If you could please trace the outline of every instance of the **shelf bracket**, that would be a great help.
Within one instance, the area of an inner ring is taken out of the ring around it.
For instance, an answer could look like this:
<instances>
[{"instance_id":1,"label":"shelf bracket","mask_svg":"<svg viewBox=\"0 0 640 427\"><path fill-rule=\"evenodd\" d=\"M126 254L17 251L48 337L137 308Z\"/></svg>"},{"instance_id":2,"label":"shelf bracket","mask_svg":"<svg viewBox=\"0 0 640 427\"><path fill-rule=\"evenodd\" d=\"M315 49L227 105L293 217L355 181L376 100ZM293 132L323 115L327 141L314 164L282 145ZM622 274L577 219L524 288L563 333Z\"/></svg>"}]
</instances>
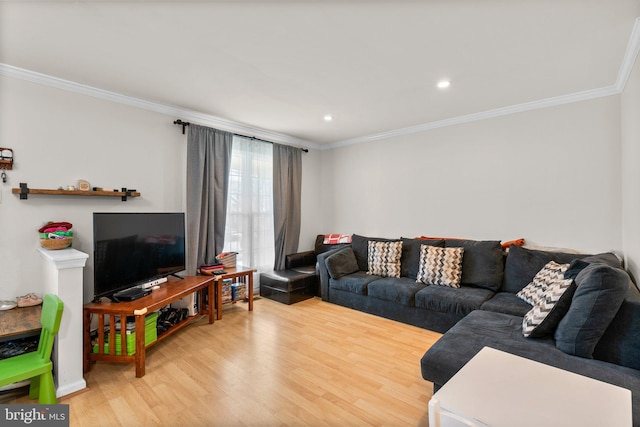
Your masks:
<instances>
[{"instance_id":1,"label":"shelf bracket","mask_svg":"<svg viewBox=\"0 0 640 427\"><path fill-rule=\"evenodd\" d=\"M125 193L121 198L122 201L125 202L127 201L127 197L131 197L132 190L126 190L128 189L123 187L121 190L124 194Z\"/></svg>"},{"instance_id":2,"label":"shelf bracket","mask_svg":"<svg viewBox=\"0 0 640 427\"><path fill-rule=\"evenodd\" d=\"M21 200L25 200L28 199L29 188L28 187L27 183L19 183L21 191L20 194L20 198Z\"/></svg>"}]
</instances>

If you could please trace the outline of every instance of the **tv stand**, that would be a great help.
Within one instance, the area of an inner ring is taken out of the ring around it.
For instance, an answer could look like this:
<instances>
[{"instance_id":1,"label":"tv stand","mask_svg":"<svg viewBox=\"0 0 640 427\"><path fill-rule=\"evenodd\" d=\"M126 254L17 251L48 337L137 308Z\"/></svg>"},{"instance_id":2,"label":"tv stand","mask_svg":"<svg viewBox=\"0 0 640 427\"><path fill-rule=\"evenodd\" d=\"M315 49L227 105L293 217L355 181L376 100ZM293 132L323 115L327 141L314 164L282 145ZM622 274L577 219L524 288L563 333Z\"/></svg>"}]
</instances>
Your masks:
<instances>
[{"instance_id":1,"label":"tv stand","mask_svg":"<svg viewBox=\"0 0 640 427\"><path fill-rule=\"evenodd\" d=\"M160 285L160 288L148 295L132 301L123 301L118 303L108 302L93 302L84 305L83 310L84 336L84 373L90 372L92 363L98 360L125 363L135 363L137 378L143 377L145 373L146 348L166 338L202 315L208 315L208 320L211 325L215 320L215 304L214 289L216 284L213 276L186 276L180 280L172 279ZM195 292L200 292L199 314L188 317L159 336L157 340L145 346L145 319L146 315ZM126 334L120 334L121 346L121 353L116 355L116 325L120 322L120 330L126 330L126 316L135 316L136 333L135 350L134 355L127 355L127 345ZM98 322L97 353L93 353L93 347L91 341L91 315L97 315ZM105 333L105 316L109 319L111 324L108 332ZM105 340L108 336L109 353L104 355Z\"/></svg>"}]
</instances>

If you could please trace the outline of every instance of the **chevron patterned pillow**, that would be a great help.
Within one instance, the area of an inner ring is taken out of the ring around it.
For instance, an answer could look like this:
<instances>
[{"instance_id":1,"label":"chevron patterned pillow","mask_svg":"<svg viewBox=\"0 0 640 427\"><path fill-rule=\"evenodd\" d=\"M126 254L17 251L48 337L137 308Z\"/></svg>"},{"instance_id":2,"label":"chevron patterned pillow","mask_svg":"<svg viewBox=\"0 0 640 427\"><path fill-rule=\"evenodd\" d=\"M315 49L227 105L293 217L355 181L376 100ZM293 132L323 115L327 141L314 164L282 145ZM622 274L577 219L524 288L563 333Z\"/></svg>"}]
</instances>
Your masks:
<instances>
[{"instance_id":1,"label":"chevron patterned pillow","mask_svg":"<svg viewBox=\"0 0 640 427\"><path fill-rule=\"evenodd\" d=\"M401 267L402 241L383 242L379 241L368 241L368 251L367 255L368 261L368 269L367 274L385 277L400 277Z\"/></svg>"},{"instance_id":2,"label":"chevron patterned pillow","mask_svg":"<svg viewBox=\"0 0 640 427\"><path fill-rule=\"evenodd\" d=\"M464 248L460 247L443 248L425 245L421 245L419 268L416 282L429 284L459 288L462 275L462 263Z\"/></svg>"},{"instance_id":3,"label":"chevron patterned pillow","mask_svg":"<svg viewBox=\"0 0 640 427\"><path fill-rule=\"evenodd\" d=\"M522 325L523 335L531 338L541 337L554 332L557 326L564 315L568 311L571 299L575 290L574 279L557 278L547 286L544 292L537 300L530 311L525 314Z\"/></svg>"},{"instance_id":4,"label":"chevron patterned pillow","mask_svg":"<svg viewBox=\"0 0 640 427\"><path fill-rule=\"evenodd\" d=\"M516 294L516 296L530 304L535 305L545 293L548 286L560 280L564 279L564 272L568 269L570 264L559 264L554 261L550 261L537 273L529 284Z\"/></svg>"}]
</instances>

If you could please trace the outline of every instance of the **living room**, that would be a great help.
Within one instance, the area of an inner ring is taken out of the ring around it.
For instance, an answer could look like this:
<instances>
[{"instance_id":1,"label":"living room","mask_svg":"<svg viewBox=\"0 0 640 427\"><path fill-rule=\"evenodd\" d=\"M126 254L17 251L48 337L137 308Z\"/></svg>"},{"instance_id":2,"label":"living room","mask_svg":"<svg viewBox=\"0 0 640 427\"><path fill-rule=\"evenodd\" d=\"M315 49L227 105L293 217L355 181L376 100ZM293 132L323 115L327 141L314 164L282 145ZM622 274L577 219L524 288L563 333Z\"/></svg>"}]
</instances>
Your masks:
<instances>
[{"instance_id":1,"label":"living room","mask_svg":"<svg viewBox=\"0 0 640 427\"><path fill-rule=\"evenodd\" d=\"M13 149L14 165L0 185L0 224L5 224L0 249L3 273L0 277L0 300L9 300L31 292L40 293L44 267L37 251L38 229L47 221L68 221L74 224L74 249L92 254L92 213L104 211L185 211L186 202L186 137L172 121L179 118L212 126L232 123L238 133L310 149L302 157L302 211L299 250L311 250L316 234L341 233L397 238L401 236L436 235L479 239L509 240L524 237L531 246L568 248L591 253L614 251L622 255L631 277L639 278L640 250L640 171L635 163L639 156L640 68L636 62L640 6L633 0L610 5L561 3L546 31L544 17L552 14L553 7L521 3L522 11L499 12L503 2L470 8L456 28L467 31L475 13L487 20L487 27L497 27L501 18L533 14L526 26L528 41L554 30L557 35L565 24L571 39L532 46L532 61L522 61L528 50L509 44L509 53L520 66L545 60L540 51L548 48L556 61L540 71L539 79L520 81L521 90L496 88L492 99L479 99L461 92L483 84L494 68L488 58L477 71L441 69L425 72L429 105L389 125L366 122L366 131L356 134L352 128L335 138L342 122L361 120L365 104L374 104L388 92L409 90L405 87L375 87L370 81L383 76L384 66L367 73L361 70L377 61L356 64L370 97L361 102L342 105L327 101L324 96L308 100L317 141L304 134L305 121L271 127L267 124L277 106L263 107L264 116L223 114L223 105L197 112L191 105L208 105L201 100L162 98L171 94L203 91L202 98L216 97L202 88L183 88L190 75L153 83L155 60L162 53L158 46L139 51L135 64L122 63L116 54L127 38L135 39L137 18L151 4L135 3L128 27L111 28L120 43L109 46L103 25L127 7L92 1L85 4L2 1L0 5L0 146ZM95 186L136 188L142 196L123 202L116 198L30 197L24 201L10 191L25 182L34 189L73 186L81 178ZM381 2L373 6L351 1L344 19L353 22L364 7L382 23L385 11L412 12ZM124 93L119 84L128 73L143 75L149 82ZM83 272L84 301L90 301L94 287L91 258ZM382 102L372 113L377 119L397 114L395 104ZM269 7L245 2L232 17L236 19L256 7L269 18ZM485 41L496 35L476 26L456 47L476 36ZM441 74L450 74L451 87L443 92L434 87ZM145 96L155 83L172 89L162 95ZM267 2L278 11L297 9L291 2ZM311 10L331 17L335 11L306 1ZM62 29L65 25L95 35L95 41ZM356 69L345 75L346 86L358 84ZM168 53L171 62L189 61L180 51ZM92 22L83 18L95 14L99 24L91 32ZM142 29L161 32L148 20ZM323 123L323 114L334 114L332 123ZM515 20L507 27L515 31L523 22ZM436 12L460 13L440 5ZM402 7L426 7L407 0ZM81 73L86 61L94 74ZM572 22L577 10L585 22ZM354 50L362 40L354 35L354 45L347 47ZM238 98L250 104L251 92ZM79 15L62 19L77 7ZM561 62L563 48L570 60ZM209 7L234 8L220 3ZM76 49L85 62L71 54ZM323 72L340 72L339 66ZM226 91L221 98L234 98ZM528 80L537 72L527 71Z\"/></svg>"}]
</instances>

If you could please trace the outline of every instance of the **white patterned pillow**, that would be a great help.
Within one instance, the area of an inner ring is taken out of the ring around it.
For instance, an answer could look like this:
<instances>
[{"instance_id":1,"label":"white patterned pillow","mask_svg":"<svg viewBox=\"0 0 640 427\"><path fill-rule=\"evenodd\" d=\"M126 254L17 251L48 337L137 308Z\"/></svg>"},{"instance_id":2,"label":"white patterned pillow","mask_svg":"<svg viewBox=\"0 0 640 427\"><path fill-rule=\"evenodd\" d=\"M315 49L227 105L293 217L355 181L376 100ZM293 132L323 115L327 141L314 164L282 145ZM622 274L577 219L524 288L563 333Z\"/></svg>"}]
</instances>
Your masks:
<instances>
[{"instance_id":1,"label":"white patterned pillow","mask_svg":"<svg viewBox=\"0 0 640 427\"><path fill-rule=\"evenodd\" d=\"M553 332L564 315L568 310L573 293L568 291L570 289L575 292L575 287L573 279L556 278L555 280L548 284L544 292L533 305L533 308L525 314L522 325L523 335L526 337L540 337Z\"/></svg>"},{"instance_id":2,"label":"white patterned pillow","mask_svg":"<svg viewBox=\"0 0 640 427\"><path fill-rule=\"evenodd\" d=\"M570 264L559 264L554 261L550 261L535 275L531 282L516 294L516 296L534 306L540 298L544 295L548 286L556 282L556 281L564 279L564 275Z\"/></svg>"},{"instance_id":3,"label":"white patterned pillow","mask_svg":"<svg viewBox=\"0 0 640 427\"><path fill-rule=\"evenodd\" d=\"M425 245L421 245L420 252L419 268L416 281L428 284L438 285L459 288L462 274L462 261L464 248L460 247L443 248Z\"/></svg>"},{"instance_id":4,"label":"white patterned pillow","mask_svg":"<svg viewBox=\"0 0 640 427\"><path fill-rule=\"evenodd\" d=\"M402 241L392 242L368 241L368 253L367 257L368 261L368 269L367 274L385 277L400 277L401 268Z\"/></svg>"}]
</instances>

